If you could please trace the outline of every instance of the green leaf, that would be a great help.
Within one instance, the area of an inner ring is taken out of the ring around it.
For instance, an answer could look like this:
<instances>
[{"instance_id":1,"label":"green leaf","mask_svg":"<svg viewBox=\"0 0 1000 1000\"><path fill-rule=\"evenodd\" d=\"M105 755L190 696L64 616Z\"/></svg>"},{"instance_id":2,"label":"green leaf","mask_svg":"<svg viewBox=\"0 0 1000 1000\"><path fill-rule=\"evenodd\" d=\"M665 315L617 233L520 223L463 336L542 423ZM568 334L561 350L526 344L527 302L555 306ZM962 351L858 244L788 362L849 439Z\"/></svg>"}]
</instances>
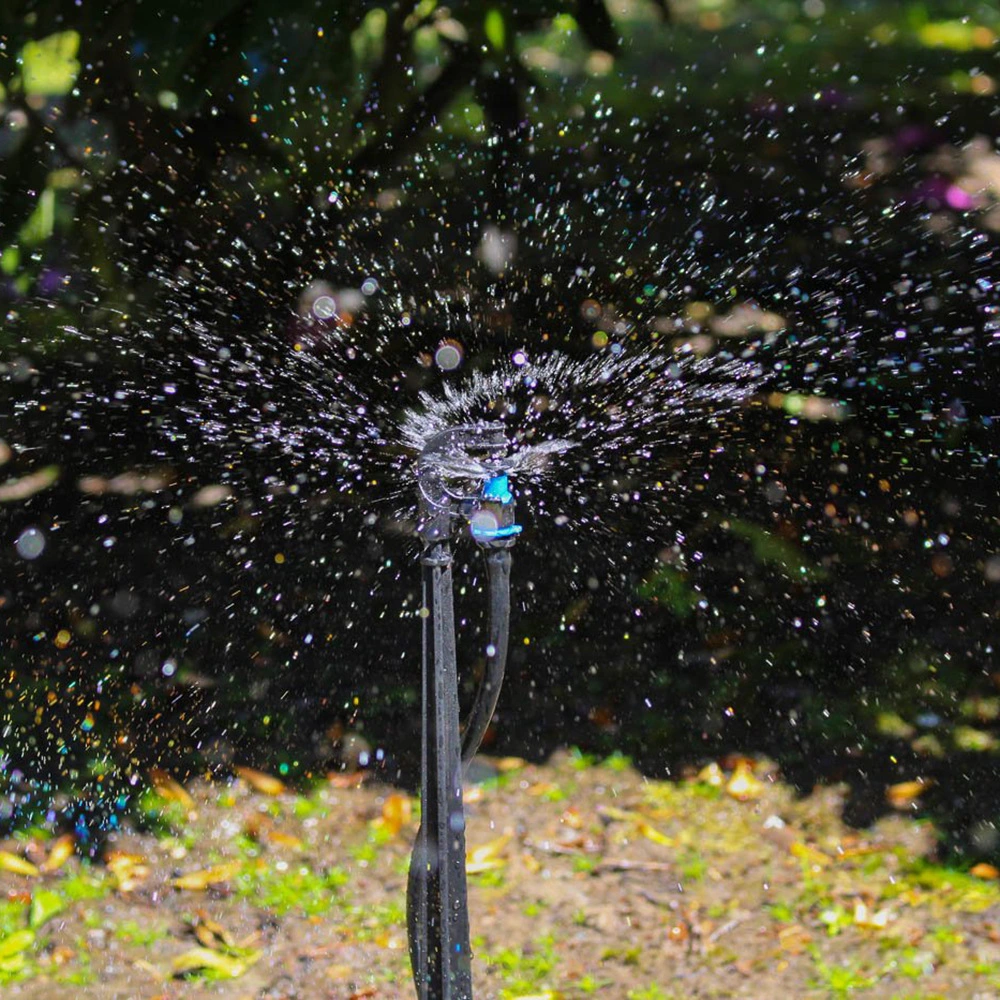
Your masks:
<instances>
[{"instance_id":1,"label":"green leaf","mask_svg":"<svg viewBox=\"0 0 1000 1000\"><path fill-rule=\"evenodd\" d=\"M506 46L506 26L503 14L498 8L492 8L485 14L484 25L484 31L491 46L498 51L503 51Z\"/></svg>"},{"instance_id":2,"label":"green leaf","mask_svg":"<svg viewBox=\"0 0 1000 1000\"><path fill-rule=\"evenodd\" d=\"M38 41L28 41L22 50L21 56L23 89L26 94L47 97L62 96L72 90L81 65L76 58L79 49L80 37L76 31L66 31L51 35Z\"/></svg>"},{"instance_id":3,"label":"green leaf","mask_svg":"<svg viewBox=\"0 0 1000 1000\"><path fill-rule=\"evenodd\" d=\"M16 271L18 267L20 258L20 252L18 246L7 246L0 255L0 271L7 276L12 276Z\"/></svg>"},{"instance_id":4,"label":"green leaf","mask_svg":"<svg viewBox=\"0 0 1000 1000\"><path fill-rule=\"evenodd\" d=\"M35 940L35 931L30 929L21 929L10 934L0 941L0 961L6 960L18 955L32 946Z\"/></svg>"},{"instance_id":5,"label":"green leaf","mask_svg":"<svg viewBox=\"0 0 1000 1000\"><path fill-rule=\"evenodd\" d=\"M38 889L32 895L29 913L29 924L32 929L38 928L64 909L66 905L62 897L54 891L46 889Z\"/></svg>"},{"instance_id":6,"label":"green leaf","mask_svg":"<svg viewBox=\"0 0 1000 1000\"><path fill-rule=\"evenodd\" d=\"M757 525L737 519L727 521L728 528L733 534L749 543L755 557L760 563L773 567L793 581L815 582L825 579L827 575L826 571L806 558L796 545Z\"/></svg>"},{"instance_id":7,"label":"green leaf","mask_svg":"<svg viewBox=\"0 0 1000 1000\"><path fill-rule=\"evenodd\" d=\"M673 614L682 618L688 617L697 606L700 596L689 584L685 573L674 566L660 565L639 584L637 591L641 598L657 600L668 607Z\"/></svg>"},{"instance_id":8,"label":"green leaf","mask_svg":"<svg viewBox=\"0 0 1000 1000\"><path fill-rule=\"evenodd\" d=\"M54 226L55 212L55 190L47 187L41 194L34 209L22 227L19 233L19 238L22 243L29 246L34 246L45 242L52 234Z\"/></svg>"}]
</instances>

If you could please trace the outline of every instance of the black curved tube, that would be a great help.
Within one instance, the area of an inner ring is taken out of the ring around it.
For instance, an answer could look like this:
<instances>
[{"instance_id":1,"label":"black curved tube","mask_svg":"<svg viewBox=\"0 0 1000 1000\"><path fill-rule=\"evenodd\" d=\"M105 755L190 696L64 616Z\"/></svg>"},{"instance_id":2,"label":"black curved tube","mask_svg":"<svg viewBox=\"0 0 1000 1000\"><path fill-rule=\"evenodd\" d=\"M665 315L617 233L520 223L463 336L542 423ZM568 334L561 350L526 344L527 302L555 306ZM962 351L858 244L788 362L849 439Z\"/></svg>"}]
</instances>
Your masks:
<instances>
[{"instance_id":1,"label":"black curved tube","mask_svg":"<svg viewBox=\"0 0 1000 1000\"><path fill-rule=\"evenodd\" d=\"M488 581L488 632L486 666L465 724L462 745L462 761L466 769L477 752L494 713L504 677L509 640L511 551L507 547L485 549Z\"/></svg>"},{"instance_id":2,"label":"black curved tube","mask_svg":"<svg viewBox=\"0 0 1000 1000\"><path fill-rule=\"evenodd\" d=\"M411 858L407 889L407 922L411 966L419 1000L471 1000L472 994L466 876L465 822L463 809L457 671L452 586L452 555L446 542L437 542L425 548L422 559L424 600L422 691L422 815Z\"/></svg>"}]
</instances>

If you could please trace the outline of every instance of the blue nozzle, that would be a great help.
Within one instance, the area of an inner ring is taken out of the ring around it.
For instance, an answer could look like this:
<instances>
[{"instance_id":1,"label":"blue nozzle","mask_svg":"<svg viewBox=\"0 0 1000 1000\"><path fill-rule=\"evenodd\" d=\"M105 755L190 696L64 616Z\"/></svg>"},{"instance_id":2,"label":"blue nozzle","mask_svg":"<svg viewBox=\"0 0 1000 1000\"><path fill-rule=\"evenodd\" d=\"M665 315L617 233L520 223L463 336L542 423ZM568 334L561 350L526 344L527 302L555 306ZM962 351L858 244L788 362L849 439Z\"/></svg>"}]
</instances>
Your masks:
<instances>
[{"instance_id":1,"label":"blue nozzle","mask_svg":"<svg viewBox=\"0 0 1000 1000\"><path fill-rule=\"evenodd\" d=\"M521 533L523 529L521 525L511 525L506 527L493 529L481 527L477 525L473 524L470 529L474 539L486 541L494 539L501 539L515 536Z\"/></svg>"},{"instance_id":2,"label":"blue nozzle","mask_svg":"<svg viewBox=\"0 0 1000 1000\"><path fill-rule=\"evenodd\" d=\"M504 473L497 475L485 482L483 489L483 497L484 499L504 504L508 504L513 500L513 496L509 489L508 476Z\"/></svg>"},{"instance_id":3,"label":"blue nozzle","mask_svg":"<svg viewBox=\"0 0 1000 1000\"><path fill-rule=\"evenodd\" d=\"M482 488L481 501L494 506L495 515L487 516L481 519L475 516L471 517L470 527L473 537L479 542L486 544L511 539L522 532L522 526L513 523L514 513L514 497L509 488L508 474L500 473L485 481ZM495 511L496 506L503 508L500 512Z\"/></svg>"}]
</instances>

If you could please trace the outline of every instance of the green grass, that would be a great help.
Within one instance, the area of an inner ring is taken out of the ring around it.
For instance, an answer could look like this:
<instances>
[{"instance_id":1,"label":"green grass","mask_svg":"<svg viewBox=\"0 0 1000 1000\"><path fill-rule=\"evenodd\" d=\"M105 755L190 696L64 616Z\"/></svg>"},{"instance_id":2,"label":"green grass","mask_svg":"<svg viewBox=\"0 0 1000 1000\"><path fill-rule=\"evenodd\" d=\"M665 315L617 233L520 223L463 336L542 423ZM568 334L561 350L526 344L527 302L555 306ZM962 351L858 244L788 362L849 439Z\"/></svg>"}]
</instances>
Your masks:
<instances>
[{"instance_id":1,"label":"green grass","mask_svg":"<svg viewBox=\"0 0 1000 1000\"><path fill-rule=\"evenodd\" d=\"M148 946L166 940L170 935L170 925L159 923L140 923L135 920L124 920L114 928L114 937L126 943L141 946Z\"/></svg>"},{"instance_id":2,"label":"green grass","mask_svg":"<svg viewBox=\"0 0 1000 1000\"><path fill-rule=\"evenodd\" d=\"M767 909L773 919L782 923L792 923L796 921L797 917L796 913L792 906L785 902L776 902L767 906Z\"/></svg>"},{"instance_id":3,"label":"green grass","mask_svg":"<svg viewBox=\"0 0 1000 1000\"><path fill-rule=\"evenodd\" d=\"M602 962L609 961L617 961L626 966L639 966L642 954L642 949L638 946L631 947L610 947L603 950L600 957Z\"/></svg>"},{"instance_id":4,"label":"green grass","mask_svg":"<svg viewBox=\"0 0 1000 1000\"><path fill-rule=\"evenodd\" d=\"M146 787L136 799L136 810L139 826L159 837L184 829L187 821L187 808L180 802L169 800L163 797L152 787Z\"/></svg>"},{"instance_id":5,"label":"green grass","mask_svg":"<svg viewBox=\"0 0 1000 1000\"><path fill-rule=\"evenodd\" d=\"M484 956L486 962L495 972L499 972L504 982L502 994L505 1000L538 990L546 985L557 964L557 957L554 946L554 937L546 936L539 939L530 951L518 949L504 948Z\"/></svg>"},{"instance_id":6,"label":"green grass","mask_svg":"<svg viewBox=\"0 0 1000 1000\"><path fill-rule=\"evenodd\" d=\"M587 973L578 980L569 988L585 995L589 995L597 993L605 989L611 985L611 980L600 980Z\"/></svg>"},{"instance_id":7,"label":"green grass","mask_svg":"<svg viewBox=\"0 0 1000 1000\"><path fill-rule=\"evenodd\" d=\"M971 913L978 913L1000 904L1000 886L956 869L933 864L924 860L910 861L905 863L899 879L893 888L895 894L901 894L909 888L919 888L933 893L939 900L947 902L950 907Z\"/></svg>"},{"instance_id":8,"label":"green grass","mask_svg":"<svg viewBox=\"0 0 1000 1000\"><path fill-rule=\"evenodd\" d=\"M814 970L813 985L822 988L831 1000L845 1000L854 992L870 988L876 981L877 977L868 973L860 963L850 962L836 965L828 963L822 958L818 949L811 949Z\"/></svg>"},{"instance_id":9,"label":"green grass","mask_svg":"<svg viewBox=\"0 0 1000 1000\"><path fill-rule=\"evenodd\" d=\"M379 904L349 907L347 915L355 929L357 941L371 941L386 933L397 932L401 935L405 934L406 922L406 906L403 899Z\"/></svg>"},{"instance_id":10,"label":"green grass","mask_svg":"<svg viewBox=\"0 0 1000 1000\"><path fill-rule=\"evenodd\" d=\"M306 865L290 865L285 871L271 865L255 865L241 872L235 880L237 893L255 906L268 909L279 915L297 912L307 916L316 916L329 912L331 908L344 902L342 890L349 882L349 875L343 868L334 867L318 872Z\"/></svg>"},{"instance_id":11,"label":"green grass","mask_svg":"<svg viewBox=\"0 0 1000 1000\"><path fill-rule=\"evenodd\" d=\"M577 770L586 770L597 765L600 760L595 755L585 753L576 747L572 747L569 752L570 765Z\"/></svg>"},{"instance_id":12,"label":"green grass","mask_svg":"<svg viewBox=\"0 0 1000 1000\"><path fill-rule=\"evenodd\" d=\"M697 850L689 849L681 860L679 870L683 879L693 882L702 882L706 876L709 868L708 862Z\"/></svg>"},{"instance_id":13,"label":"green grass","mask_svg":"<svg viewBox=\"0 0 1000 1000\"><path fill-rule=\"evenodd\" d=\"M65 875L59 880L56 887L59 893L69 902L97 899L107 895L110 890L109 882L103 870L95 869L83 862L78 870Z\"/></svg>"},{"instance_id":14,"label":"green grass","mask_svg":"<svg viewBox=\"0 0 1000 1000\"><path fill-rule=\"evenodd\" d=\"M0 900L0 941L25 925L27 916L28 903L14 900Z\"/></svg>"},{"instance_id":15,"label":"green grass","mask_svg":"<svg viewBox=\"0 0 1000 1000\"><path fill-rule=\"evenodd\" d=\"M643 989L630 990L626 995L627 1000L672 1000L673 995L665 993L657 984L653 984L648 987Z\"/></svg>"},{"instance_id":16,"label":"green grass","mask_svg":"<svg viewBox=\"0 0 1000 1000\"><path fill-rule=\"evenodd\" d=\"M506 880L503 870L494 869L478 873L468 875L467 878L469 885L475 885L483 888L498 889L503 889L506 885Z\"/></svg>"},{"instance_id":17,"label":"green grass","mask_svg":"<svg viewBox=\"0 0 1000 1000\"><path fill-rule=\"evenodd\" d=\"M627 771L632 767L632 759L626 755L616 751L603 760L602 766L610 769L619 773Z\"/></svg>"}]
</instances>

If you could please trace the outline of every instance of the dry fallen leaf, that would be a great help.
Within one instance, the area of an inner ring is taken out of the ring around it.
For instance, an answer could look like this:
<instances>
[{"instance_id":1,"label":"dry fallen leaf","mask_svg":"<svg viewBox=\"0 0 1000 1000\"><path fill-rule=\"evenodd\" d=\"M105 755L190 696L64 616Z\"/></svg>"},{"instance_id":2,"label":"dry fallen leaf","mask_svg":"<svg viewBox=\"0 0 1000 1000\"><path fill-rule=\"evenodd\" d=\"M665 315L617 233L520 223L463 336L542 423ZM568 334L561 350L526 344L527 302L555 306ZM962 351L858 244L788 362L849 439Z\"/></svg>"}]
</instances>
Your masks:
<instances>
[{"instance_id":1,"label":"dry fallen leaf","mask_svg":"<svg viewBox=\"0 0 1000 1000\"><path fill-rule=\"evenodd\" d=\"M169 801L177 802L182 805L184 809L190 812L195 810L195 803L193 799L183 786L164 770L155 766L150 771L150 778L156 792L163 798Z\"/></svg>"},{"instance_id":2,"label":"dry fallen leaf","mask_svg":"<svg viewBox=\"0 0 1000 1000\"><path fill-rule=\"evenodd\" d=\"M552 782L545 781L538 782L530 786L526 791L529 796L535 797L539 797L552 794L559 793L561 790L558 785Z\"/></svg>"},{"instance_id":3,"label":"dry fallen leaf","mask_svg":"<svg viewBox=\"0 0 1000 1000\"><path fill-rule=\"evenodd\" d=\"M466 870L469 875L502 868L506 865L506 860L500 857L501 853L512 838L511 834L506 834L468 852L466 859Z\"/></svg>"},{"instance_id":4,"label":"dry fallen leaf","mask_svg":"<svg viewBox=\"0 0 1000 1000\"><path fill-rule=\"evenodd\" d=\"M243 831L246 836L258 843L262 841L273 825L273 821L269 816L258 814L252 814L247 819L244 825Z\"/></svg>"},{"instance_id":5,"label":"dry fallen leaf","mask_svg":"<svg viewBox=\"0 0 1000 1000\"><path fill-rule=\"evenodd\" d=\"M541 870L542 866L541 862L532 854L525 852L521 855L522 862L529 872L536 873Z\"/></svg>"},{"instance_id":6,"label":"dry fallen leaf","mask_svg":"<svg viewBox=\"0 0 1000 1000\"><path fill-rule=\"evenodd\" d=\"M402 828L410 822L412 815L412 802L409 797L398 793L393 793L386 797L382 807L381 817L376 822L381 828L385 830L392 836L398 835Z\"/></svg>"},{"instance_id":7,"label":"dry fallen leaf","mask_svg":"<svg viewBox=\"0 0 1000 1000\"><path fill-rule=\"evenodd\" d=\"M583 818L581 817L578 809L574 807L570 807L564 811L560 817L560 823L574 830L579 830L583 828L584 824Z\"/></svg>"},{"instance_id":8,"label":"dry fallen leaf","mask_svg":"<svg viewBox=\"0 0 1000 1000\"><path fill-rule=\"evenodd\" d=\"M600 805L598 808L598 815L605 821L621 821L625 822L638 821L642 821L642 817L637 813L619 808L614 806L608 806Z\"/></svg>"},{"instance_id":9,"label":"dry fallen leaf","mask_svg":"<svg viewBox=\"0 0 1000 1000\"><path fill-rule=\"evenodd\" d=\"M695 778L697 782L715 787L722 787L725 782L725 778L724 773L718 763L712 762L701 769Z\"/></svg>"},{"instance_id":10,"label":"dry fallen leaf","mask_svg":"<svg viewBox=\"0 0 1000 1000\"><path fill-rule=\"evenodd\" d=\"M521 769L527 765L527 761L518 757L509 756L493 760L493 763L497 770L503 773Z\"/></svg>"},{"instance_id":11,"label":"dry fallen leaf","mask_svg":"<svg viewBox=\"0 0 1000 1000\"><path fill-rule=\"evenodd\" d=\"M637 830L640 834L653 842L663 846L671 847L675 845L675 840L662 833L650 824L644 816L637 812L626 810L612 806L598 806L598 814L604 822L615 821L630 822L635 824Z\"/></svg>"},{"instance_id":12,"label":"dry fallen leaf","mask_svg":"<svg viewBox=\"0 0 1000 1000\"><path fill-rule=\"evenodd\" d=\"M203 946L218 951L227 951L237 955L243 951L251 949L259 940L259 933L255 932L242 940L235 940L227 930L204 910L198 910L193 919L190 926L193 934Z\"/></svg>"},{"instance_id":13,"label":"dry fallen leaf","mask_svg":"<svg viewBox=\"0 0 1000 1000\"><path fill-rule=\"evenodd\" d=\"M133 968L137 969L146 973L155 981L160 982L167 978L166 974L160 969L152 963L143 959L139 959L132 963ZM165 994L158 994L150 999L157 1000L157 998L164 998Z\"/></svg>"},{"instance_id":14,"label":"dry fallen leaf","mask_svg":"<svg viewBox=\"0 0 1000 1000\"><path fill-rule=\"evenodd\" d=\"M217 950L234 947L234 941L222 925L215 921L204 910L199 910L195 916L191 926L192 931L201 944L213 950Z\"/></svg>"},{"instance_id":15,"label":"dry fallen leaf","mask_svg":"<svg viewBox=\"0 0 1000 1000\"><path fill-rule=\"evenodd\" d=\"M355 970L351 965L340 963L329 966L325 971L324 975L331 980L337 981L345 979L350 977Z\"/></svg>"},{"instance_id":16,"label":"dry fallen leaf","mask_svg":"<svg viewBox=\"0 0 1000 1000\"><path fill-rule=\"evenodd\" d=\"M812 865L820 867L825 867L832 863L832 858L824 852L801 841L794 841L789 847L789 852L795 857Z\"/></svg>"},{"instance_id":17,"label":"dry fallen leaf","mask_svg":"<svg viewBox=\"0 0 1000 1000\"><path fill-rule=\"evenodd\" d=\"M234 861L221 864L205 869L189 873L174 879L171 884L176 888L184 890L201 891L212 885L227 881L235 877L240 871L243 864L239 861Z\"/></svg>"},{"instance_id":18,"label":"dry fallen leaf","mask_svg":"<svg viewBox=\"0 0 1000 1000\"><path fill-rule=\"evenodd\" d=\"M64 865L73 854L75 849L75 844L73 836L69 834L65 834L54 841L45 860L40 867L41 872L54 872Z\"/></svg>"},{"instance_id":19,"label":"dry fallen leaf","mask_svg":"<svg viewBox=\"0 0 1000 1000\"><path fill-rule=\"evenodd\" d=\"M331 772L327 777L331 786L338 789L359 788L368 780L369 771L356 771L354 772L335 773Z\"/></svg>"},{"instance_id":20,"label":"dry fallen leaf","mask_svg":"<svg viewBox=\"0 0 1000 1000\"><path fill-rule=\"evenodd\" d=\"M973 866L970 870L970 874L981 879L994 880L1000 878L1000 869L986 862L982 862Z\"/></svg>"},{"instance_id":21,"label":"dry fallen leaf","mask_svg":"<svg viewBox=\"0 0 1000 1000\"><path fill-rule=\"evenodd\" d=\"M853 916L853 922L856 926L874 929L884 929L894 917L893 912L886 908L875 911L863 901L858 901L855 905Z\"/></svg>"},{"instance_id":22,"label":"dry fallen leaf","mask_svg":"<svg viewBox=\"0 0 1000 1000\"><path fill-rule=\"evenodd\" d=\"M805 928L797 924L793 924L781 928L778 933L781 949L793 955L797 955L803 952L812 939L811 933Z\"/></svg>"},{"instance_id":23,"label":"dry fallen leaf","mask_svg":"<svg viewBox=\"0 0 1000 1000\"><path fill-rule=\"evenodd\" d=\"M303 841L298 837L294 835L286 833L280 830L268 830L266 833L266 838L268 842L295 850L301 850L305 847Z\"/></svg>"},{"instance_id":24,"label":"dry fallen leaf","mask_svg":"<svg viewBox=\"0 0 1000 1000\"><path fill-rule=\"evenodd\" d=\"M739 801L749 801L759 798L765 790L766 786L754 774L751 766L746 760L741 760L737 764L725 788L726 793Z\"/></svg>"},{"instance_id":25,"label":"dry fallen leaf","mask_svg":"<svg viewBox=\"0 0 1000 1000\"><path fill-rule=\"evenodd\" d=\"M191 972L210 970L231 978L242 976L260 958L261 952L256 951L237 957L229 955L203 947L193 949L178 956L172 961L172 971L175 976L181 976Z\"/></svg>"},{"instance_id":26,"label":"dry fallen leaf","mask_svg":"<svg viewBox=\"0 0 1000 1000\"><path fill-rule=\"evenodd\" d=\"M643 820L637 822L637 827L640 833L649 840L661 846L670 847L675 845L674 839L669 837L657 830L651 825Z\"/></svg>"},{"instance_id":27,"label":"dry fallen leaf","mask_svg":"<svg viewBox=\"0 0 1000 1000\"><path fill-rule=\"evenodd\" d=\"M236 774L250 785L253 789L266 795L275 796L282 794L286 789L285 784L279 779L266 773L245 766L236 766L234 770Z\"/></svg>"},{"instance_id":28,"label":"dry fallen leaf","mask_svg":"<svg viewBox=\"0 0 1000 1000\"><path fill-rule=\"evenodd\" d=\"M885 794L888 804L897 810L905 810L910 808L920 796L930 788L933 783L933 779L919 778L915 780L901 782L887 787Z\"/></svg>"},{"instance_id":29,"label":"dry fallen leaf","mask_svg":"<svg viewBox=\"0 0 1000 1000\"><path fill-rule=\"evenodd\" d=\"M117 889L124 893L131 892L141 884L150 874L150 869L143 856L120 851L111 851L105 858L105 862L108 868L114 875L117 882Z\"/></svg>"},{"instance_id":30,"label":"dry fallen leaf","mask_svg":"<svg viewBox=\"0 0 1000 1000\"><path fill-rule=\"evenodd\" d=\"M76 957L77 953L74 949L64 945L58 945L51 950L49 957L53 965L57 966L63 966Z\"/></svg>"},{"instance_id":31,"label":"dry fallen leaf","mask_svg":"<svg viewBox=\"0 0 1000 1000\"><path fill-rule=\"evenodd\" d=\"M31 877L35 877L40 875L40 870L36 865L17 855L6 851L0 851L0 870Z\"/></svg>"}]
</instances>

